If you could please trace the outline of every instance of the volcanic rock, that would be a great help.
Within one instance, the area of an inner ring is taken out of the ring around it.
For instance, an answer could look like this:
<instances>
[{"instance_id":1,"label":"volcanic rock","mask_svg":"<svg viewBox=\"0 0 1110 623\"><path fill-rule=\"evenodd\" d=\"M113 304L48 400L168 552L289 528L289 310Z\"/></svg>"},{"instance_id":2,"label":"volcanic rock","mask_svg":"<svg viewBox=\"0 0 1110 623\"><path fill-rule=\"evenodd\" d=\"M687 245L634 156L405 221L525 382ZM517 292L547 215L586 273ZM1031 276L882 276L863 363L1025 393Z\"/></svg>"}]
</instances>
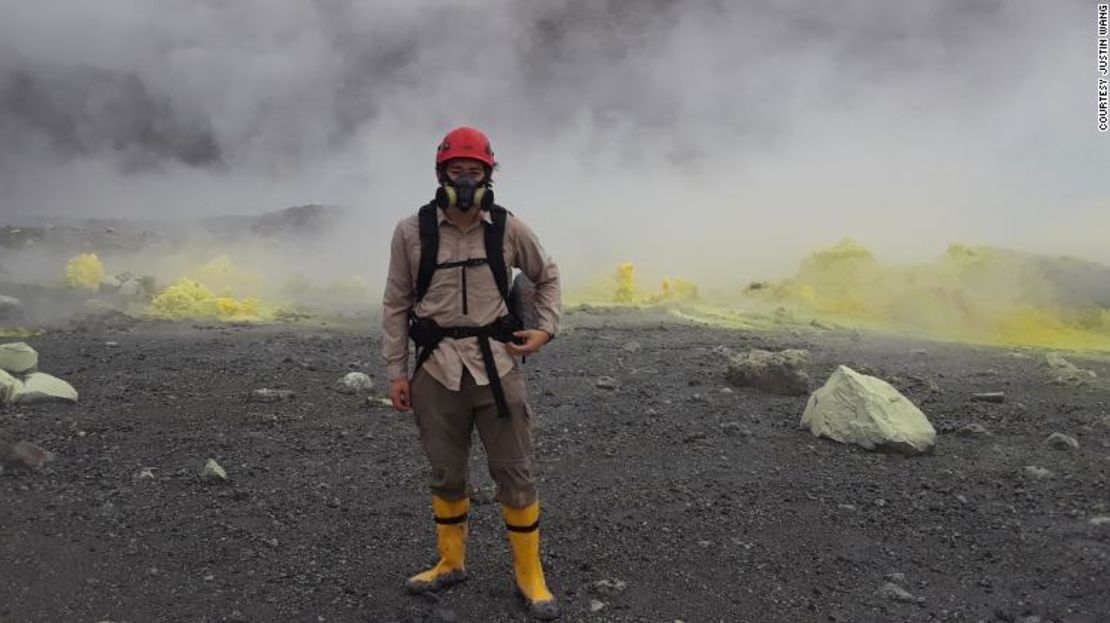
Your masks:
<instances>
[{"instance_id":1,"label":"volcanic rock","mask_svg":"<svg viewBox=\"0 0 1110 623\"><path fill-rule=\"evenodd\" d=\"M14 402L24 404L51 402L75 402L79 399L77 391L66 381L45 373L37 372L29 375L24 378L22 389L14 396Z\"/></svg>"},{"instance_id":2,"label":"volcanic rock","mask_svg":"<svg viewBox=\"0 0 1110 623\"><path fill-rule=\"evenodd\" d=\"M23 382L2 369L0 369L0 402L6 403L10 403L14 402L17 395L23 391Z\"/></svg>"},{"instance_id":3,"label":"volcanic rock","mask_svg":"<svg viewBox=\"0 0 1110 623\"><path fill-rule=\"evenodd\" d=\"M278 390L266 388L261 388L252 391L249 397L250 401L261 403L275 403L293 399L295 396L294 392L290 390Z\"/></svg>"},{"instance_id":4,"label":"volcanic rock","mask_svg":"<svg viewBox=\"0 0 1110 623\"><path fill-rule=\"evenodd\" d=\"M1053 472L1043 467L1034 465L1028 465L1023 467L1023 473L1029 477L1038 480L1042 480L1051 478L1055 475Z\"/></svg>"},{"instance_id":5,"label":"volcanic rock","mask_svg":"<svg viewBox=\"0 0 1110 623\"><path fill-rule=\"evenodd\" d=\"M824 436L843 443L853 443L869 450L890 449L905 455L916 455L931 452L935 444L936 432L924 413L888 383L878 378L860 374L841 364L825 384L810 397L800 423L811 430L814 436Z\"/></svg>"},{"instance_id":6,"label":"volcanic rock","mask_svg":"<svg viewBox=\"0 0 1110 623\"><path fill-rule=\"evenodd\" d=\"M967 437L989 435L989 431L982 424L976 423L970 423L956 430L956 434L959 436Z\"/></svg>"},{"instance_id":7,"label":"volcanic rock","mask_svg":"<svg viewBox=\"0 0 1110 623\"><path fill-rule=\"evenodd\" d=\"M626 582L620 579L603 579L597 581L590 585L589 590L593 593L599 595L613 595L623 592L627 586Z\"/></svg>"},{"instance_id":8,"label":"volcanic rock","mask_svg":"<svg viewBox=\"0 0 1110 623\"><path fill-rule=\"evenodd\" d=\"M1045 358L1045 363L1049 370L1050 383L1061 385L1076 386L1086 384L1098 376L1094 371L1079 368L1056 353L1046 353Z\"/></svg>"},{"instance_id":9,"label":"volcanic rock","mask_svg":"<svg viewBox=\"0 0 1110 623\"><path fill-rule=\"evenodd\" d=\"M778 352L773 352L762 350L754 350L731 357L729 361L726 376L729 383L739 386L749 386L765 392L788 395L803 395L809 392L810 378L807 371L809 355L808 351L797 349L788 349Z\"/></svg>"},{"instance_id":10,"label":"volcanic rock","mask_svg":"<svg viewBox=\"0 0 1110 623\"><path fill-rule=\"evenodd\" d=\"M1074 437L1058 432L1054 432L1045 439L1045 444L1054 449L1061 450L1077 450L1079 447L1079 443Z\"/></svg>"},{"instance_id":11,"label":"volcanic rock","mask_svg":"<svg viewBox=\"0 0 1110 623\"><path fill-rule=\"evenodd\" d=\"M886 582L883 586L876 590L875 595L881 597L896 601L908 603L924 603L924 598L914 596L904 589L891 582Z\"/></svg>"},{"instance_id":12,"label":"volcanic rock","mask_svg":"<svg viewBox=\"0 0 1110 623\"><path fill-rule=\"evenodd\" d=\"M10 445L0 443L0 465L8 469L29 468L37 468L54 459L54 454L33 443L25 441L20 441Z\"/></svg>"},{"instance_id":13,"label":"volcanic rock","mask_svg":"<svg viewBox=\"0 0 1110 623\"><path fill-rule=\"evenodd\" d=\"M150 295L142 280L132 278L122 283L119 287L117 293L122 297L129 299L138 299Z\"/></svg>"},{"instance_id":14,"label":"volcanic rock","mask_svg":"<svg viewBox=\"0 0 1110 623\"><path fill-rule=\"evenodd\" d=\"M38 360L38 353L31 347L23 342L0 344L0 369L13 374L25 374L37 370Z\"/></svg>"},{"instance_id":15,"label":"volcanic rock","mask_svg":"<svg viewBox=\"0 0 1110 623\"><path fill-rule=\"evenodd\" d=\"M602 376L597 378L595 384L596 388L613 390L618 387L618 382L615 378L608 376Z\"/></svg>"},{"instance_id":16,"label":"volcanic rock","mask_svg":"<svg viewBox=\"0 0 1110 623\"><path fill-rule=\"evenodd\" d=\"M972 394L972 400L978 402L1001 403L1005 402L1005 394L1002 392L984 392Z\"/></svg>"},{"instance_id":17,"label":"volcanic rock","mask_svg":"<svg viewBox=\"0 0 1110 623\"><path fill-rule=\"evenodd\" d=\"M201 479L207 482L223 482L228 480L228 476L225 470L213 459L208 459L199 474Z\"/></svg>"},{"instance_id":18,"label":"volcanic rock","mask_svg":"<svg viewBox=\"0 0 1110 623\"><path fill-rule=\"evenodd\" d=\"M374 387L372 378L366 374L361 372L350 372L336 382L334 388L338 392L346 394L356 394L365 393L371 391Z\"/></svg>"},{"instance_id":19,"label":"volcanic rock","mask_svg":"<svg viewBox=\"0 0 1110 623\"><path fill-rule=\"evenodd\" d=\"M83 308L86 315L93 316L111 316L120 312L109 303L101 299L92 298L85 301Z\"/></svg>"},{"instance_id":20,"label":"volcanic rock","mask_svg":"<svg viewBox=\"0 0 1110 623\"><path fill-rule=\"evenodd\" d=\"M338 225L346 214L346 210L337 206L311 204L298 206L264 214L254 219L250 226L254 234L278 238L316 236L332 229Z\"/></svg>"}]
</instances>

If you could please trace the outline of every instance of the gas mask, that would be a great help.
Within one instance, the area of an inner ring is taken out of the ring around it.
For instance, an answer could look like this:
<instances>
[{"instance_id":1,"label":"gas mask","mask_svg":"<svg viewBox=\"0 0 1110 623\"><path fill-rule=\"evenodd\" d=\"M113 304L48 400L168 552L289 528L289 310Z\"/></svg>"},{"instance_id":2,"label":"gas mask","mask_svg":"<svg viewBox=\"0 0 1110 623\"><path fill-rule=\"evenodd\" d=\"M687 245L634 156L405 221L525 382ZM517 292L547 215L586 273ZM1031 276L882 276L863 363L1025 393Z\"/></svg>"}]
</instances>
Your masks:
<instances>
[{"instance_id":1,"label":"gas mask","mask_svg":"<svg viewBox=\"0 0 1110 623\"><path fill-rule=\"evenodd\" d=\"M477 206L481 209L487 209L493 205L493 191L485 185L466 175L462 175L456 180L445 179L436 194L436 204L444 210L453 206L464 212L469 211L472 207Z\"/></svg>"}]
</instances>

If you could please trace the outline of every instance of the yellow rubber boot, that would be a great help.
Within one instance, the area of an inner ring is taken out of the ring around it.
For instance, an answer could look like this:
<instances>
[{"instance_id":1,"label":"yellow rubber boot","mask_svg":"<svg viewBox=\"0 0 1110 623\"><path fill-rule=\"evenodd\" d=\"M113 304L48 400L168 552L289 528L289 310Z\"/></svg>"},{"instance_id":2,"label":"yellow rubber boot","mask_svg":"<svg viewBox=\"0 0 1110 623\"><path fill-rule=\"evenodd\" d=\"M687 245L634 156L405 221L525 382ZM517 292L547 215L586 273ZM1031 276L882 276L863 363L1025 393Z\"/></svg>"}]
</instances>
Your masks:
<instances>
[{"instance_id":1,"label":"yellow rubber boot","mask_svg":"<svg viewBox=\"0 0 1110 623\"><path fill-rule=\"evenodd\" d=\"M527 603L530 615L541 620L551 620L559 617L558 604L546 585L539 553L539 503L535 502L523 508L513 508L503 505L503 513L512 550L517 591Z\"/></svg>"},{"instance_id":2,"label":"yellow rubber boot","mask_svg":"<svg viewBox=\"0 0 1110 623\"><path fill-rule=\"evenodd\" d=\"M467 578L465 567L465 558L468 529L467 519L470 505L468 497L454 502L433 495L433 506L437 536L437 549L440 559L434 567L410 578L406 582L406 588L413 593L421 593L437 591L461 582Z\"/></svg>"}]
</instances>

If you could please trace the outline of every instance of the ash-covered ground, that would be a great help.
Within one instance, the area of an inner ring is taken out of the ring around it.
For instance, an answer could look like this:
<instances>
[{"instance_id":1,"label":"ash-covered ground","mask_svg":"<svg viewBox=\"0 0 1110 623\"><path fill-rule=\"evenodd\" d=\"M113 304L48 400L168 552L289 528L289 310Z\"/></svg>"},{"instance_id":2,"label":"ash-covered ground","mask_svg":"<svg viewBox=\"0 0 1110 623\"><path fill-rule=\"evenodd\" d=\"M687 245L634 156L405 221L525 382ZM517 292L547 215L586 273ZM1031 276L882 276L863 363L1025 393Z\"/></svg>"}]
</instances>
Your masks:
<instances>
[{"instance_id":1,"label":"ash-covered ground","mask_svg":"<svg viewBox=\"0 0 1110 623\"><path fill-rule=\"evenodd\" d=\"M586 309L567 312L565 332L525 366L538 425L544 561L550 586L561 599L565 621L915 622L920 621L1110 622L1110 524L1097 518L1110 515L1110 393L1099 383L1074 388L1049 384L1041 352L929 342L854 332L807 329L754 332L707 328L654 312L613 312ZM410 416L332 387L352 369L370 373L384 391L376 322L354 327L135 322L76 322L27 340L40 353L40 368L71 382L81 394L79 403L5 407L0 413L0 441L33 441L57 455L40 470L8 470L0 479L0 621L524 621L527 617L512 593L509 549L477 442L472 472L480 491L472 515L468 581L432 601L404 593L403 579L435 561L426 467ZM717 345L734 349L803 347L812 353L814 390L840 363L887 380L923 409L939 433L934 454L906 459L814 438L797 426L807 399L727 387ZM226 467L230 483L206 484L197 474L208 457ZM247 399L256 388L293 390L294 399L266 404ZM1078 450L1055 450L1043 442L1054 431L1078 438ZM1108 379L1107 360L1068 354L1068 359ZM973 393L1004 391L1001 403L972 401ZM877 591L889 582L906 592L900 598ZM1053 475L1035 478L1024 467L1043 466ZM615 378L615 389L597 386L602 375ZM956 432L977 422L987 434Z\"/></svg>"}]
</instances>

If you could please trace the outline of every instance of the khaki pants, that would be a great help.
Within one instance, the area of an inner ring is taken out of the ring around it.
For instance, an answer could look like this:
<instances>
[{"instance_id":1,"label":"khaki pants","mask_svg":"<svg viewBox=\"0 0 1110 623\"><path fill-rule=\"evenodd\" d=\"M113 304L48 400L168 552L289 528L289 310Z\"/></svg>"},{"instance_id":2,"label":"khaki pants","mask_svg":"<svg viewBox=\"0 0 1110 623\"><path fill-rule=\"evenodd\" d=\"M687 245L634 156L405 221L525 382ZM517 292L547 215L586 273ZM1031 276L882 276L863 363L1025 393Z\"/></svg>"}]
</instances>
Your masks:
<instances>
[{"instance_id":1,"label":"khaki pants","mask_svg":"<svg viewBox=\"0 0 1110 623\"><path fill-rule=\"evenodd\" d=\"M421 369L412 379L411 390L412 405L422 444L431 466L430 486L434 494L448 500L457 500L467 496L468 460L472 431L476 427L487 454L490 475L497 485L497 500L503 504L515 508L527 506L537 500L534 470L532 412L529 406L522 372L518 368L500 378L510 412L509 417L499 417L490 386L477 386L472 375L464 369L460 392L451 391Z\"/></svg>"}]
</instances>

